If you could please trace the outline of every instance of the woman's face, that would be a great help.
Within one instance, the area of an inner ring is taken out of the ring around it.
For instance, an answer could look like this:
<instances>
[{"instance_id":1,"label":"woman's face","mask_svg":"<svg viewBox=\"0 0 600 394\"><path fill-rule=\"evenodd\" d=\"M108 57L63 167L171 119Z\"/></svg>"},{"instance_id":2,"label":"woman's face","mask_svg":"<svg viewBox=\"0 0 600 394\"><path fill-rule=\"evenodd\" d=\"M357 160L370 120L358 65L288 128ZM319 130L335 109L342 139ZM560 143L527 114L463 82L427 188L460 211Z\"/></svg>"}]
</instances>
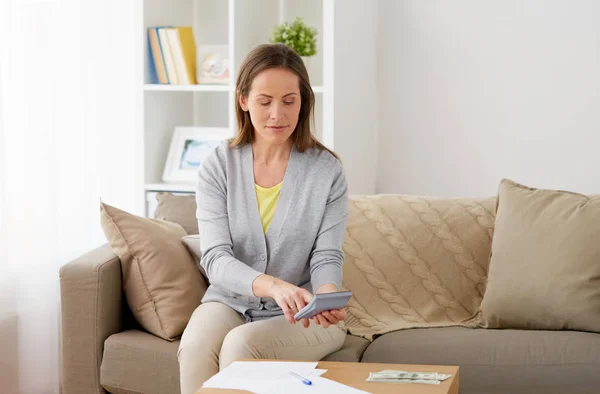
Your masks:
<instances>
[{"instance_id":1,"label":"woman's face","mask_svg":"<svg viewBox=\"0 0 600 394\"><path fill-rule=\"evenodd\" d=\"M249 111L252 124L256 132L256 138L272 144L281 144L287 141L295 129L297 124L301 105L301 100L298 75L286 69L274 68L265 70L255 76L247 97L240 97L240 105L244 111Z\"/></svg>"}]
</instances>

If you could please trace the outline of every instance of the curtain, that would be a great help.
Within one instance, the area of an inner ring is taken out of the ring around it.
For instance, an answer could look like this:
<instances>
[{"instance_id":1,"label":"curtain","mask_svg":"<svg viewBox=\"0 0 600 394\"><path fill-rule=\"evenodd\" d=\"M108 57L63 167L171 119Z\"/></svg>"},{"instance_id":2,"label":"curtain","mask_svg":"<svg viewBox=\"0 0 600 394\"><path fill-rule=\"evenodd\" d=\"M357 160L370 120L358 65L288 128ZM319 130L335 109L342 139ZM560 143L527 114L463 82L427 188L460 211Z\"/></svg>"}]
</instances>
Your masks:
<instances>
[{"instance_id":1,"label":"curtain","mask_svg":"<svg viewBox=\"0 0 600 394\"><path fill-rule=\"evenodd\" d=\"M99 199L139 214L140 209L135 188L136 162L134 144L136 69L134 26L136 6L114 0L92 4L76 0L0 0L0 391L4 393L53 394L60 392L60 315L59 268L72 259L106 242L99 224Z\"/></svg>"}]
</instances>

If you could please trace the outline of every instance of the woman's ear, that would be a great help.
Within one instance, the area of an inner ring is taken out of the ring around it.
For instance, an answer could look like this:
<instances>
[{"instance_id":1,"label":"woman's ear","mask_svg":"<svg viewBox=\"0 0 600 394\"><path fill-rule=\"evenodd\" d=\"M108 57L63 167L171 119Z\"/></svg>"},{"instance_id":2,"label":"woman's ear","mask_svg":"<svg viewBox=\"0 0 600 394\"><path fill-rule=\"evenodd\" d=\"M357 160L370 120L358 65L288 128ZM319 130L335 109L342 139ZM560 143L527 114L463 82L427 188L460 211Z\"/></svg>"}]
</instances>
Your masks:
<instances>
[{"instance_id":1,"label":"woman's ear","mask_svg":"<svg viewBox=\"0 0 600 394\"><path fill-rule=\"evenodd\" d=\"M248 110L247 99L248 98L241 94L239 96L239 103L242 110L247 112Z\"/></svg>"}]
</instances>

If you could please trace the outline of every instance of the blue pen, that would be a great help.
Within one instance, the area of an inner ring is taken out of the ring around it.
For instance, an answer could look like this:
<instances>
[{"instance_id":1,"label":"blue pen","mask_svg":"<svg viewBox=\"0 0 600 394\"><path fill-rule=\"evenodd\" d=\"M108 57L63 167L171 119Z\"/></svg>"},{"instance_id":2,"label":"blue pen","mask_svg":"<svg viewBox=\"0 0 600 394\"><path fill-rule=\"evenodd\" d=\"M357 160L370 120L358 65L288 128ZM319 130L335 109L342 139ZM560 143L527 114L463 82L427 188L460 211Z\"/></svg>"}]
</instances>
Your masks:
<instances>
[{"instance_id":1,"label":"blue pen","mask_svg":"<svg viewBox=\"0 0 600 394\"><path fill-rule=\"evenodd\" d=\"M305 385L311 385L312 383L311 381L293 372L289 372L292 376L296 377L302 381Z\"/></svg>"}]
</instances>

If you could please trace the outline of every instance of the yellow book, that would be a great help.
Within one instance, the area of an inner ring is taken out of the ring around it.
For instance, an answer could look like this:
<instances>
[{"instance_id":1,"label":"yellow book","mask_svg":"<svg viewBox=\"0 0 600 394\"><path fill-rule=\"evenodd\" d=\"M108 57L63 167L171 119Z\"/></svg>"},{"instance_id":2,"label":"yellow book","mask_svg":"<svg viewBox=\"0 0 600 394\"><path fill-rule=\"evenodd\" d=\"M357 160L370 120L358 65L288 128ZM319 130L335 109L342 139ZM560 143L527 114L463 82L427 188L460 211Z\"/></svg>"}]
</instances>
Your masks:
<instances>
[{"instance_id":1,"label":"yellow book","mask_svg":"<svg viewBox=\"0 0 600 394\"><path fill-rule=\"evenodd\" d=\"M184 64L187 71L187 78L190 84L197 84L196 71L196 46L194 37L192 27L186 26L184 27L177 27L179 42L182 54L182 60Z\"/></svg>"}]
</instances>

